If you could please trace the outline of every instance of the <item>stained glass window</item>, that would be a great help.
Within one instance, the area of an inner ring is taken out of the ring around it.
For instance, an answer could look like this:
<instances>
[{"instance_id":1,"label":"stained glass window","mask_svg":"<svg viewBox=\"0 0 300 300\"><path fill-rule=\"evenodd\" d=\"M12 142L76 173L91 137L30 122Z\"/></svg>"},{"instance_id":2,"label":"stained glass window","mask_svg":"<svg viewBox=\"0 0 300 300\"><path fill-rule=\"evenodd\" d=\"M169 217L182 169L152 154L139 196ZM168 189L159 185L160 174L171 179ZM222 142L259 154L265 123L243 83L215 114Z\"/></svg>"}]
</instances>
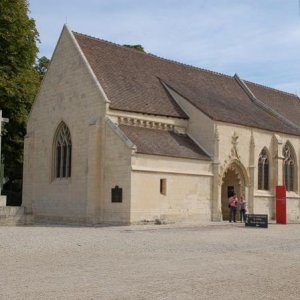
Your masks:
<instances>
[{"instance_id":1,"label":"stained glass window","mask_svg":"<svg viewBox=\"0 0 300 300\"><path fill-rule=\"evenodd\" d=\"M55 177L58 178L62 178L71 177L72 145L70 132L68 128L64 122L63 122L59 125L55 138L55 157L54 161L55 165Z\"/></svg>"},{"instance_id":2,"label":"stained glass window","mask_svg":"<svg viewBox=\"0 0 300 300\"><path fill-rule=\"evenodd\" d=\"M258 164L258 189L261 190L269 190L269 160L267 152L264 148L259 155Z\"/></svg>"},{"instance_id":3,"label":"stained glass window","mask_svg":"<svg viewBox=\"0 0 300 300\"><path fill-rule=\"evenodd\" d=\"M291 146L287 143L284 147L283 149L284 165L283 163L284 170L283 168L284 183L286 187L287 191L294 191L294 184L295 160Z\"/></svg>"}]
</instances>

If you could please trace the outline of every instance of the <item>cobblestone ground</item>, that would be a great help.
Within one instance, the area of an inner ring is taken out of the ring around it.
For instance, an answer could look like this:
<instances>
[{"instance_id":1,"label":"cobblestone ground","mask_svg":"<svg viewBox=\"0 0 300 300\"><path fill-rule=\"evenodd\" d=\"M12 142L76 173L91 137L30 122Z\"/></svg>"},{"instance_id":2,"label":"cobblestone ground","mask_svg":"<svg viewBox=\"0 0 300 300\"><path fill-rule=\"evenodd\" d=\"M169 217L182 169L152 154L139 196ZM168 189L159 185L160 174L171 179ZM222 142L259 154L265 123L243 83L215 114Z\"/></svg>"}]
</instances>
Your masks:
<instances>
[{"instance_id":1,"label":"cobblestone ground","mask_svg":"<svg viewBox=\"0 0 300 300\"><path fill-rule=\"evenodd\" d=\"M0 227L0 299L300 299L300 225L269 225L269 229L257 228L245 228L242 224L212 223L198 226L159 225L116 227L77 227L55 226L11 227Z\"/></svg>"}]
</instances>

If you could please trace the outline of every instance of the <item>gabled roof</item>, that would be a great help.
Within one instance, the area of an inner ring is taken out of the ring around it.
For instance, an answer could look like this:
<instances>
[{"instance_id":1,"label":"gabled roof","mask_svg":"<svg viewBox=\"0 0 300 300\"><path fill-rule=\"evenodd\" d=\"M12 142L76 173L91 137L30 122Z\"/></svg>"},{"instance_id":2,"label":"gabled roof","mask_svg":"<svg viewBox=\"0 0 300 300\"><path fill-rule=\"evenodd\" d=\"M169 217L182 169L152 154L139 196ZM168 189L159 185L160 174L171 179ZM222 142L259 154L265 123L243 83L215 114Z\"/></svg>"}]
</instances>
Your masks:
<instances>
[{"instance_id":1,"label":"gabled roof","mask_svg":"<svg viewBox=\"0 0 300 300\"><path fill-rule=\"evenodd\" d=\"M181 118L188 118L178 105L166 92L159 80L156 70L159 65L153 66L153 57L139 51L97 39L80 34L74 32L74 35L89 63L110 101L110 108L120 110L158 115L169 116Z\"/></svg>"},{"instance_id":2,"label":"gabled roof","mask_svg":"<svg viewBox=\"0 0 300 300\"><path fill-rule=\"evenodd\" d=\"M300 102L297 96L254 84L249 82L245 82L254 95L260 100L299 126L294 126L257 105L253 102L234 77L190 66L164 59L132 49L81 34L73 33L79 45L87 59L92 69L103 88L109 100L111 109L182 118L188 118L176 102L172 99L163 86L162 82L180 94L200 110L214 120L260 128L278 132L300 135L300 122L297 117L300 113Z\"/></svg>"},{"instance_id":3,"label":"gabled roof","mask_svg":"<svg viewBox=\"0 0 300 300\"><path fill-rule=\"evenodd\" d=\"M203 160L210 160L207 154L186 135L174 133L169 131L139 127L124 125L119 125L120 128L125 134L137 147L137 153L140 153L154 155L158 155L181 158L185 158Z\"/></svg>"},{"instance_id":4,"label":"gabled roof","mask_svg":"<svg viewBox=\"0 0 300 300\"><path fill-rule=\"evenodd\" d=\"M300 108L300 99L296 95L278 90L247 81L245 81L246 84L259 100L263 101L265 104L271 107L285 117L294 123L300 126L300 120L299 116Z\"/></svg>"}]
</instances>

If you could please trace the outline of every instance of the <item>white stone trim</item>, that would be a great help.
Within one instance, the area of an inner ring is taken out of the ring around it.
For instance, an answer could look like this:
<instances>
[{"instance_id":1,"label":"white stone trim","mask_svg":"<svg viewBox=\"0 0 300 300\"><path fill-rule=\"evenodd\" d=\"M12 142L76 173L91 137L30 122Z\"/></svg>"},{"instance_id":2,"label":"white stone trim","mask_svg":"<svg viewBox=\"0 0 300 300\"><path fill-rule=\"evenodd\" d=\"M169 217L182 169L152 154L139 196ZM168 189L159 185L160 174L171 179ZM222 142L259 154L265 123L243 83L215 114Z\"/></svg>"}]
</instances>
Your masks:
<instances>
[{"instance_id":1,"label":"white stone trim","mask_svg":"<svg viewBox=\"0 0 300 300\"><path fill-rule=\"evenodd\" d=\"M168 92L172 98L179 106L189 118L190 116L190 115L184 108L182 104L181 106L181 104L176 98L172 96L172 92L173 92L179 96L183 98L190 103L191 103L191 102L181 95L175 90L167 85L164 81L160 79L160 82L165 88ZM193 106L195 105L193 104L192 104Z\"/></svg>"},{"instance_id":2,"label":"white stone trim","mask_svg":"<svg viewBox=\"0 0 300 300\"><path fill-rule=\"evenodd\" d=\"M186 170L178 171L167 169L157 169L149 167L137 166L132 166L131 170L135 172L140 172L159 173L178 174L182 175L201 176L211 177L214 175L210 172L199 172Z\"/></svg>"},{"instance_id":3,"label":"white stone trim","mask_svg":"<svg viewBox=\"0 0 300 300\"><path fill-rule=\"evenodd\" d=\"M161 122L157 122L153 121L145 120L137 118L127 117L119 116L118 119L118 124L127 125L138 127L148 128L153 129L163 130L170 131L174 131L174 125Z\"/></svg>"},{"instance_id":4,"label":"white stone trim","mask_svg":"<svg viewBox=\"0 0 300 300\"><path fill-rule=\"evenodd\" d=\"M200 146L200 143L196 140L188 133L186 134L200 149L204 152L205 152L206 155L212 160L213 160L213 155L206 150L201 144Z\"/></svg>"},{"instance_id":5,"label":"white stone trim","mask_svg":"<svg viewBox=\"0 0 300 300\"><path fill-rule=\"evenodd\" d=\"M286 197L287 199L290 198L300 199L300 195L294 191L286 191Z\"/></svg>"},{"instance_id":6,"label":"white stone trim","mask_svg":"<svg viewBox=\"0 0 300 300\"><path fill-rule=\"evenodd\" d=\"M119 117L124 117L139 120L149 121L166 124L168 125L172 125L175 127L181 127L186 128L188 124L188 120L187 119L177 118L165 116L160 116L142 113L125 111L119 110L114 110L110 108L108 112L107 113L110 117L117 121Z\"/></svg>"},{"instance_id":7,"label":"white stone trim","mask_svg":"<svg viewBox=\"0 0 300 300\"><path fill-rule=\"evenodd\" d=\"M256 189L254 193L254 197L275 197L276 195L270 190L260 190Z\"/></svg>"},{"instance_id":8,"label":"white stone trim","mask_svg":"<svg viewBox=\"0 0 300 300\"><path fill-rule=\"evenodd\" d=\"M129 148L135 151L137 150L137 148L136 146L125 134L109 117L105 117L105 123L116 133L127 146Z\"/></svg>"},{"instance_id":9,"label":"white stone trim","mask_svg":"<svg viewBox=\"0 0 300 300\"><path fill-rule=\"evenodd\" d=\"M65 23L63 30L66 30L69 34L73 42L81 56L83 60L85 65L86 65L87 69L100 92L103 96L105 100L105 103L110 103L107 96L104 91L91 67L88 61L80 47L77 41L72 32L66 24Z\"/></svg>"},{"instance_id":10,"label":"white stone trim","mask_svg":"<svg viewBox=\"0 0 300 300\"><path fill-rule=\"evenodd\" d=\"M296 129L300 130L300 127L282 115L267 105L262 101L257 98L256 97L252 92L245 82L237 75L239 74L235 74L234 77L235 79L244 91L247 94L251 101L264 110L271 114L275 117L279 119L286 124Z\"/></svg>"}]
</instances>

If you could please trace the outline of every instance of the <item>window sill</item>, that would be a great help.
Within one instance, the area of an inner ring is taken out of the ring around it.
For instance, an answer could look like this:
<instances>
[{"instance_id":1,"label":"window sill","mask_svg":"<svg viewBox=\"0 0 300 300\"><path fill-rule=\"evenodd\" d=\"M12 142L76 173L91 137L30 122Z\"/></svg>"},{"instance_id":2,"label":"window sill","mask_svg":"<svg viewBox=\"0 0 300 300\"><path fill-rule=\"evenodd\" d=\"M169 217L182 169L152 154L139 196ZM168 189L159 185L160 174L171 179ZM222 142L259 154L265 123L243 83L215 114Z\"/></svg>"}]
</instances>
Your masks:
<instances>
[{"instance_id":1,"label":"window sill","mask_svg":"<svg viewBox=\"0 0 300 300\"><path fill-rule=\"evenodd\" d=\"M275 192L274 195L271 191L257 190L254 195L254 197L276 197L276 196ZM291 192L287 191L286 194L286 198L295 198L300 199L300 195L298 193L290 191Z\"/></svg>"},{"instance_id":2,"label":"window sill","mask_svg":"<svg viewBox=\"0 0 300 300\"><path fill-rule=\"evenodd\" d=\"M57 178L53 179L51 183L56 184L69 184L71 183L71 179L70 177L68 178Z\"/></svg>"},{"instance_id":3,"label":"window sill","mask_svg":"<svg viewBox=\"0 0 300 300\"><path fill-rule=\"evenodd\" d=\"M287 191L286 194L286 198L295 198L300 199L300 197L298 193L290 191L291 192Z\"/></svg>"},{"instance_id":4,"label":"window sill","mask_svg":"<svg viewBox=\"0 0 300 300\"><path fill-rule=\"evenodd\" d=\"M254 193L254 197L274 197L275 195L269 190L256 190L255 195Z\"/></svg>"}]
</instances>

